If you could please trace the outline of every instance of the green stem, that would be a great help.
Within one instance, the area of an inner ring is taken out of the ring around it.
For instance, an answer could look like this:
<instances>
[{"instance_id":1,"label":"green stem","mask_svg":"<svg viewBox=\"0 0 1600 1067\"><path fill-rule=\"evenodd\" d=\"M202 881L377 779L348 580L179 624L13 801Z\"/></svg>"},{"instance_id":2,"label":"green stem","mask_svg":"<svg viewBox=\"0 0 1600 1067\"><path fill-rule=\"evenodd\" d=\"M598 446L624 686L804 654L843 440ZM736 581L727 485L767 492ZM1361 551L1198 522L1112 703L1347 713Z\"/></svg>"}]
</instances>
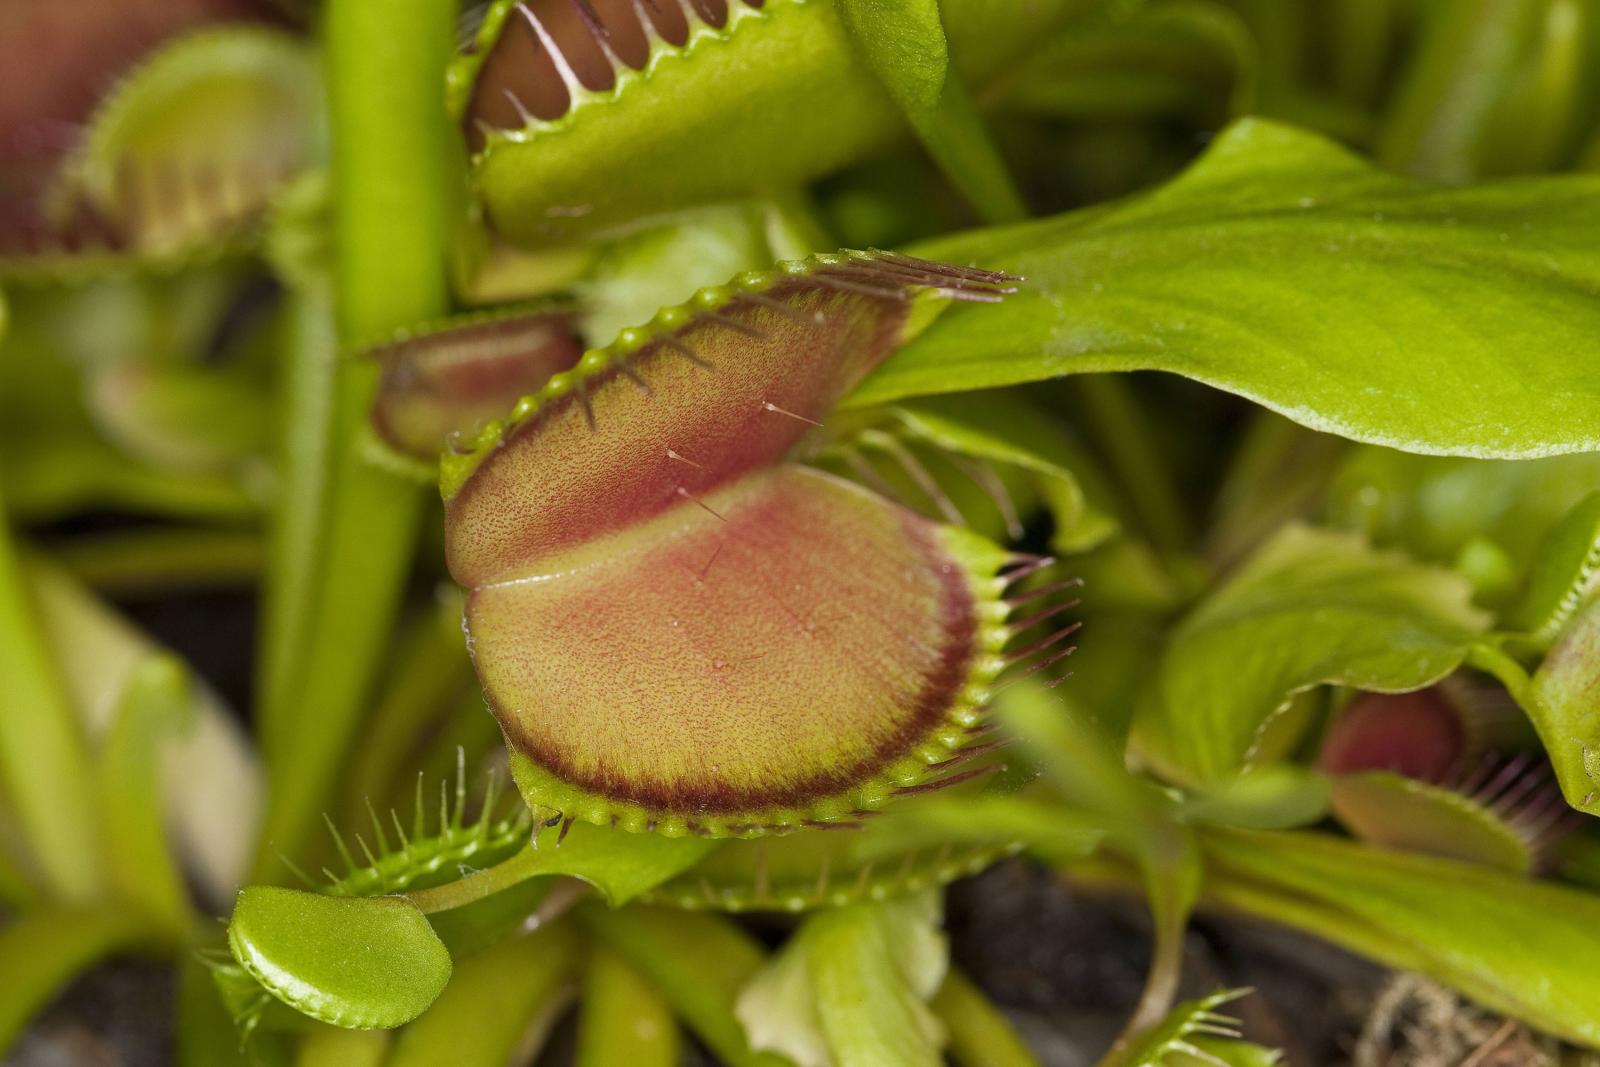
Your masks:
<instances>
[{"instance_id":1,"label":"green stem","mask_svg":"<svg viewBox=\"0 0 1600 1067\"><path fill-rule=\"evenodd\" d=\"M370 1031L347 1029L324 1024L315 1024L301 1041L295 1061L295 1067L381 1067L390 1051L391 1035L388 1031Z\"/></svg>"},{"instance_id":2,"label":"green stem","mask_svg":"<svg viewBox=\"0 0 1600 1067\"><path fill-rule=\"evenodd\" d=\"M1155 545L1167 553L1183 550L1190 544L1193 534L1190 520L1166 464L1155 448L1150 430L1124 377L1113 374L1085 374L1067 379L1082 399L1082 415L1126 497Z\"/></svg>"},{"instance_id":3,"label":"green stem","mask_svg":"<svg viewBox=\"0 0 1600 1067\"><path fill-rule=\"evenodd\" d=\"M5 682L0 701L0 778L6 785L9 804L48 883L61 898L81 902L94 897L102 887L104 873L98 851L92 779L86 745L41 630L0 504L0 676Z\"/></svg>"},{"instance_id":4,"label":"green stem","mask_svg":"<svg viewBox=\"0 0 1600 1067\"><path fill-rule=\"evenodd\" d=\"M340 341L346 350L413 322L442 314L448 307L446 264L449 213L456 199L458 161L444 104L444 81L454 28L453 0L332 0L325 22L334 151L336 308ZM376 383L376 366L349 358L335 371L326 512L319 522L321 557L308 620L302 681L292 679L283 706L293 709L273 757L272 794L258 870L272 871L276 851L296 852L324 805L356 728L390 629L373 621L394 619L411 560L423 499L419 488L372 463L368 410Z\"/></svg>"},{"instance_id":5,"label":"green stem","mask_svg":"<svg viewBox=\"0 0 1600 1067\"><path fill-rule=\"evenodd\" d=\"M429 914L457 909L494 895L534 877L547 876L551 873L545 857L537 850L530 847L521 850L509 859L456 881L407 894L408 899L425 914Z\"/></svg>"},{"instance_id":6,"label":"green stem","mask_svg":"<svg viewBox=\"0 0 1600 1067\"><path fill-rule=\"evenodd\" d=\"M949 1034L951 1055L961 1067L1038 1067L1038 1061L999 1010L970 979L953 967L930 1004Z\"/></svg>"}]
</instances>

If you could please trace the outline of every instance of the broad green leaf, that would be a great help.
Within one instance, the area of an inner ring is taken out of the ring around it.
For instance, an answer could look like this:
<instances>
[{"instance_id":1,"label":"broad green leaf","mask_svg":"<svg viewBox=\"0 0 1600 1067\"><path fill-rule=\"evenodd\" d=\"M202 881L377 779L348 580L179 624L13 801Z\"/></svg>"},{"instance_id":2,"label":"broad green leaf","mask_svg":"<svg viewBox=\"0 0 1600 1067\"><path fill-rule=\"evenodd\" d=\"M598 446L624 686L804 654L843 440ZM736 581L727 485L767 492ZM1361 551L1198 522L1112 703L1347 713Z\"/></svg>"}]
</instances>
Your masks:
<instances>
[{"instance_id":1,"label":"broad green leaf","mask_svg":"<svg viewBox=\"0 0 1600 1067\"><path fill-rule=\"evenodd\" d=\"M1069 373L1150 369L1173 372L1245 396L1315 429L1419 452L1518 457L1600 449L1600 384L1579 372L1600 326L1600 180L1556 177L1455 190L1426 188L1387 176L1330 142L1284 126L1250 119L1231 126L1187 174L1152 193L1048 220L940 239L918 247L918 253L957 262L976 259L1027 278L1019 295L996 307L952 309L857 388L850 405L1029 381Z\"/></svg>"},{"instance_id":2,"label":"broad green leaf","mask_svg":"<svg viewBox=\"0 0 1600 1067\"><path fill-rule=\"evenodd\" d=\"M1469 604L1469 588L1459 576L1370 548L1350 535L1291 525L1265 545L1174 630L1133 728L1139 751L1168 777L1191 786L1222 781L1248 765L1263 729L1296 693L1324 683L1385 692L1407 691L1433 683L1460 665L1488 620Z\"/></svg>"},{"instance_id":3,"label":"broad green leaf","mask_svg":"<svg viewBox=\"0 0 1600 1067\"><path fill-rule=\"evenodd\" d=\"M743 985L762 968L765 956L758 942L747 932L720 916L641 906L614 910L581 905L575 913L601 941L636 967L670 1003L675 1013L720 1060L732 1067L786 1067L788 1060L774 1054L753 1050L733 1009Z\"/></svg>"},{"instance_id":4,"label":"broad green leaf","mask_svg":"<svg viewBox=\"0 0 1600 1067\"><path fill-rule=\"evenodd\" d=\"M0 702L0 776L9 810L15 813L32 854L57 895L68 900L84 900L97 893L104 873L96 845L90 768L83 733L42 629L35 598L9 532L0 520L0 676L7 680Z\"/></svg>"},{"instance_id":5,"label":"broad green leaf","mask_svg":"<svg viewBox=\"0 0 1600 1067\"><path fill-rule=\"evenodd\" d=\"M852 45L901 110L919 139L961 192L986 220L995 224L1024 218L1027 211L1002 162L989 140L975 106L958 73L951 69L939 0L837 0L840 21Z\"/></svg>"},{"instance_id":6,"label":"broad green leaf","mask_svg":"<svg viewBox=\"0 0 1600 1067\"><path fill-rule=\"evenodd\" d=\"M116 951L139 944L149 934L141 917L127 910L93 911L61 908L36 910L9 920L0 930L0 1054L4 1053L33 1015L75 975Z\"/></svg>"},{"instance_id":7,"label":"broad green leaf","mask_svg":"<svg viewBox=\"0 0 1600 1067\"><path fill-rule=\"evenodd\" d=\"M403 897L341 898L269 886L253 886L240 892L228 930L229 947L238 963L274 997L319 1021L357 1029L392 1028L416 1018L436 1000L452 974L451 957L418 907Z\"/></svg>"},{"instance_id":8,"label":"broad green leaf","mask_svg":"<svg viewBox=\"0 0 1600 1067\"><path fill-rule=\"evenodd\" d=\"M848 1067L855 1064L894 1064L898 1067L935 1067L942 1063L943 1027L926 1003L942 985L948 969L946 944L938 929L939 898L930 892L883 904L858 904L815 912L741 992L736 1011L754 1047L781 1053L801 1067Z\"/></svg>"},{"instance_id":9,"label":"broad green leaf","mask_svg":"<svg viewBox=\"0 0 1600 1067\"><path fill-rule=\"evenodd\" d=\"M1203 841L1210 872L1206 889L1223 903L1302 928L1396 967L1422 971L1493 1010L1521 1019L1534 1028L1586 1045L1600 1044L1600 975L1591 964L1600 952L1600 896L1452 860L1408 855L1312 833L1258 833L1214 831Z\"/></svg>"},{"instance_id":10,"label":"broad green leaf","mask_svg":"<svg viewBox=\"0 0 1600 1067\"><path fill-rule=\"evenodd\" d=\"M1567 801L1573 807L1593 815L1600 815L1600 598L1591 597L1575 617L1535 673L1519 699L1537 729Z\"/></svg>"},{"instance_id":11,"label":"broad green leaf","mask_svg":"<svg viewBox=\"0 0 1600 1067\"><path fill-rule=\"evenodd\" d=\"M186 707L156 714L174 714L158 744L159 760L149 768L136 753L105 754L137 775L158 772L163 823L189 875L208 903L225 905L243 878L260 810L262 783L258 762L233 714L205 684L194 680L184 688ZM31 591L69 698L86 737L104 747L141 666L168 654L104 603L40 555L25 556ZM148 690L142 696L161 702L168 699Z\"/></svg>"},{"instance_id":12,"label":"broad green leaf","mask_svg":"<svg viewBox=\"0 0 1600 1067\"><path fill-rule=\"evenodd\" d=\"M519 1054L532 1054L567 1003L576 976L579 942L570 924L562 922L509 939L461 961L437 1002L399 1034L387 1067L433 1067L447 1063L455 1067L502 1067Z\"/></svg>"}]
</instances>

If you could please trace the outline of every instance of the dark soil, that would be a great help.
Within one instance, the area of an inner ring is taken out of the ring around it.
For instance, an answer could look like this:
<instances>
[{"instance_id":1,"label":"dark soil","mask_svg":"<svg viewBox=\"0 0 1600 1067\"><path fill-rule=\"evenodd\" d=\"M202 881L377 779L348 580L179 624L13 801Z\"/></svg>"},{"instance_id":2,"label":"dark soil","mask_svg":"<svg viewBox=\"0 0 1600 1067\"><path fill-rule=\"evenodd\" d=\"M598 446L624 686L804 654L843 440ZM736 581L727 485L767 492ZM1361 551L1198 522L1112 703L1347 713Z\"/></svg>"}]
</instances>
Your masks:
<instances>
[{"instance_id":1,"label":"dark soil","mask_svg":"<svg viewBox=\"0 0 1600 1067\"><path fill-rule=\"evenodd\" d=\"M105 965L77 979L25 1032L4 1061L5 1067L167 1067L173 1062L172 1031L176 977L171 967L139 960L118 960Z\"/></svg>"},{"instance_id":2,"label":"dark soil","mask_svg":"<svg viewBox=\"0 0 1600 1067\"><path fill-rule=\"evenodd\" d=\"M1109 1047L1138 999L1151 947L1148 918L1139 899L1074 891L1052 873L1021 861L1011 861L951 888L946 915L954 958L1010 1016L1047 1067L1090 1067ZM1300 1067L1327 1067L1348 1062L1368 1006L1388 972L1312 938L1256 922L1202 916L1191 925L1181 997L1188 999L1231 988L1251 987L1257 992L1229 1006L1252 1040L1284 1050L1284 1062Z\"/></svg>"}]
</instances>

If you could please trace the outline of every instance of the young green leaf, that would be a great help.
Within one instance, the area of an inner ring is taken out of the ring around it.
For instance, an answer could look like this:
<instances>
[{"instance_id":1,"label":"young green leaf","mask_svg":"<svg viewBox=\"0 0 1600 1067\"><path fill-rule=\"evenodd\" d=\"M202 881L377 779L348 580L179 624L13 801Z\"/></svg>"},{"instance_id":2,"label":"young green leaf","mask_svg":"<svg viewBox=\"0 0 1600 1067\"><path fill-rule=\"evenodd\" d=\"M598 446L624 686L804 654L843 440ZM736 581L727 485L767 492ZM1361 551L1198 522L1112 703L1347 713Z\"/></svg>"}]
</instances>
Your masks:
<instances>
[{"instance_id":1,"label":"young green leaf","mask_svg":"<svg viewBox=\"0 0 1600 1067\"><path fill-rule=\"evenodd\" d=\"M1510 622L1542 643L1554 642L1585 602L1600 590L1600 490L1586 497L1552 528L1540 548L1521 601L1510 614Z\"/></svg>"},{"instance_id":2,"label":"young green leaf","mask_svg":"<svg viewBox=\"0 0 1600 1067\"><path fill-rule=\"evenodd\" d=\"M456 434L472 435L487 421L505 416L521 397L538 392L554 374L571 370L584 352L566 314L536 310L473 315L404 331L397 339L368 351L381 368L373 409L373 424L386 443L400 453L432 462Z\"/></svg>"},{"instance_id":3,"label":"young green leaf","mask_svg":"<svg viewBox=\"0 0 1600 1067\"><path fill-rule=\"evenodd\" d=\"M1184 176L1150 194L1052 219L928 242L917 253L959 263L978 256L1029 278L1026 292L996 308L953 309L871 376L850 398L851 406L1014 383L1069 373L1154 369L1178 373L1254 400L1312 428L1419 452L1518 457L1600 449L1600 388L1579 371L1590 338L1600 331L1600 199L1595 178L1552 178L1457 189L1429 189L1383 175L1340 147L1288 127L1250 119L1233 125Z\"/></svg>"},{"instance_id":4,"label":"young green leaf","mask_svg":"<svg viewBox=\"0 0 1600 1067\"><path fill-rule=\"evenodd\" d=\"M1600 816L1600 598L1591 598L1575 617L1533 676L1521 701L1537 729L1569 805L1579 810Z\"/></svg>"},{"instance_id":5,"label":"young green leaf","mask_svg":"<svg viewBox=\"0 0 1600 1067\"><path fill-rule=\"evenodd\" d=\"M926 893L881 905L861 904L821 911L808 918L778 954L743 987L736 1010L753 1047L780 1053L801 1067L846 1067L853 1064L888 1063L910 1067L937 1067L945 1037L943 1027L926 1003L943 983L948 968L947 947L938 927L939 897Z\"/></svg>"},{"instance_id":6,"label":"young green leaf","mask_svg":"<svg viewBox=\"0 0 1600 1067\"><path fill-rule=\"evenodd\" d=\"M1400 968L1423 971L1494 1010L1519 1018L1536 1028L1585 1045L1600 1043L1600 979L1590 962L1600 950L1600 900L1594 894L1455 861L1404 854L1311 833L1213 832L1205 834L1204 847L1210 869L1206 890L1220 902L1306 930Z\"/></svg>"},{"instance_id":7,"label":"young green leaf","mask_svg":"<svg viewBox=\"0 0 1600 1067\"><path fill-rule=\"evenodd\" d=\"M1436 681L1458 667L1489 620L1469 605L1469 589L1459 576L1369 548L1349 535L1290 526L1262 548L1175 629L1156 672L1150 697L1141 707L1133 729L1139 751L1171 778L1191 785L1219 782L1247 765L1262 730L1295 693L1325 683L1389 692L1417 689Z\"/></svg>"},{"instance_id":8,"label":"young green leaf","mask_svg":"<svg viewBox=\"0 0 1600 1067\"><path fill-rule=\"evenodd\" d=\"M887 90L927 150L983 218L990 223L1012 222L1027 215L1021 197L990 140L965 85L951 68L939 0L837 0L839 19L858 54Z\"/></svg>"},{"instance_id":9,"label":"young green leaf","mask_svg":"<svg viewBox=\"0 0 1600 1067\"><path fill-rule=\"evenodd\" d=\"M1155 1026L1133 1043L1112 1050L1099 1067L1174 1067L1195 1060L1217 1067L1241 1061L1225 1060L1208 1051L1205 1042L1210 1038L1238 1044L1240 1032L1238 1021L1215 1010L1247 994L1249 990L1228 990L1177 1005ZM1276 1056L1270 1056L1265 1062L1275 1062Z\"/></svg>"},{"instance_id":10,"label":"young green leaf","mask_svg":"<svg viewBox=\"0 0 1600 1067\"><path fill-rule=\"evenodd\" d=\"M416 1018L432 1004L445 987L453 971L450 955L419 909L403 897L342 898L268 886L253 886L240 892L228 930L229 947L238 963L274 997L318 1021L359 1029L392 1028Z\"/></svg>"}]
</instances>

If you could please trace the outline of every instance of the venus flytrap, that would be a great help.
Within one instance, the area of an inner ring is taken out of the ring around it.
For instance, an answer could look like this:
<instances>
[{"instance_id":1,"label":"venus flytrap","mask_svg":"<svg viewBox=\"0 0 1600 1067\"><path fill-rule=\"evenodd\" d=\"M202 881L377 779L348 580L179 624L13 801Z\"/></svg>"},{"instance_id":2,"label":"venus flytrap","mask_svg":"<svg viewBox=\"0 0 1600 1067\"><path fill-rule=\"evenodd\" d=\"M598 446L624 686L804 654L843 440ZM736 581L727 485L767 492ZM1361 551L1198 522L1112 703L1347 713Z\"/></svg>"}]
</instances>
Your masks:
<instances>
[{"instance_id":1,"label":"venus flytrap","mask_svg":"<svg viewBox=\"0 0 1600 1067\"><path fill-rule=\"evenodd\" d=\"M0 202L0 270L17 323L0 363L0 467L10 519L38 522L114 505L173 528L99 533L62 554L111 590L262 572L264 619L255 719L268 777L268 830L251 833L253 770L194 671L117 625L29 546L64 542L52 525L0 558L11 708L0 723L0 900L0 1044L78 970L123 949L206 958L183 978L179 1063L499 1064L540 1044L576 995L578 1065L675 1063L678 1025L734 1067L1033 1064L981 987L947 967L936 915L944 886L1012 856L1142 891L1157 933L1145 991L1106 1067L1271 1064L1220 1012L1231 992L1173 1007L1190 910L1225 907L1286 923L1438 980L1552 1035L1600 1047L1589 944L1596 924L1583 858L1600 764L1593 720L1596 395L1583 371L1600 328L1595 181L1577 176L1442 188L1395 178L1312 133L1259 119L1211 130L1224 112L1287 114L1432 177L1549 167L1587 138L1591 0L1465 5L1419 29L1397 4L1094 5L1062 0L502 0L470 14L453 64L448 5L330 0L311 34L229 0L151 7L154 48L69 28L117 88L58 115L85 128L24 175L26 203ZM1127 200L951 235L966 209L993 223L1108 188L1142 190ZM520 796L469 795L465 768L497 767L502 734ZM1240 441L1233 399L1129 369L1181 375L1276 409ZM1483 726L1456 698L1469 688L1528 716ZM178 751L192 786L175 810L156 754ZM204 921L209 896L236 896L224 944ZM901 251L825 252L856 231ZM410 483L440 478L442 523ZM1389 53L1411 69L1398 98L1385 89ZM788 935L770 956L741 923ZM338 829L324 848L308 842L321 812ZM1355 841L1304 829L1331 815ZM253 25L177 32L249 12ZM1487 38L1495 63L1462 63ZM236 891L251 853L261 882Z\"/></svg>"},{"instance_id":2,"label":"venus flytrap","mask_svg":"<svg viewBox=\"0 0 1600 1067\"><path fill-rule=\"evenodd\" d=\"M1005 276L875 254L841 254L740 277L585 357L443 464L449 563L455 578L472 588L465 621L475 664L513 751L513 772L531 804L552 816L680 835L745 836L855 818L893 798L968 776L988 687L1009 664L1001 651L1012 638L1039 628L1008 660L1042 666L1074 626L1048 625L1060 609L1014 615L1002 592L1035 566L958 531L944 532L871 495L781 461L818 425L834 400L917 326L916 291L986 302L1002 298ZM873 650L851 671L840 671L838 657L852 647L871 649L874 631L828 607L841 588L878 602L882 624L918 637L902 650ZM565 659L534 663L521 655L531 624L580 611L576 598L605 605L591 630L568 629ZM655 650L598 689L583 681L618 639ZM662 699L720 713L697 732L665 718ZM563 718L526 714L555 690L566 694ZM627 739L646 725L657 738L647 760ZM834 662L830 696L806 692L803 674L815 685ZM789 666L777 677L760 670L760 659L780 653ZM781 751L788 768L774 781L766 769ZM808 353L800 368L784 362L791 350ZM717 627L695 604L716 605Z\"/></svg>"},{"instance_id":3,"label":"venus flytrap","mask_svg":"<svg viewBox=\"0 0 1600 1067\"><path fill-rule=\"evenodd\" d=\"M803 182L853 161L900 136L901 120L889 96L851 45L846 17L832 4L806 0L721 0L699 7L672 0L647 10L622 3L569 4L568 0L499 1L490 7L474 45L453 73L456 104L475 155L474 170L489 225L517 242L544 242L617 227L642 216ZM919 21L934 36L941 17L953 65L947 77L977 80L994 76L1077 5L1061 0L1019 5L981 0L952 0ZM943 99L913 104L913 123L942 143L945 120L923 110L941 106ZM739 105L716 112L684 103L736 91ZM653 181L624 179L607 162L623 153ZM917 64L882 73L900 82ZM947 76L939 70L932 96Z\"/></svg>"}]
</instances>

